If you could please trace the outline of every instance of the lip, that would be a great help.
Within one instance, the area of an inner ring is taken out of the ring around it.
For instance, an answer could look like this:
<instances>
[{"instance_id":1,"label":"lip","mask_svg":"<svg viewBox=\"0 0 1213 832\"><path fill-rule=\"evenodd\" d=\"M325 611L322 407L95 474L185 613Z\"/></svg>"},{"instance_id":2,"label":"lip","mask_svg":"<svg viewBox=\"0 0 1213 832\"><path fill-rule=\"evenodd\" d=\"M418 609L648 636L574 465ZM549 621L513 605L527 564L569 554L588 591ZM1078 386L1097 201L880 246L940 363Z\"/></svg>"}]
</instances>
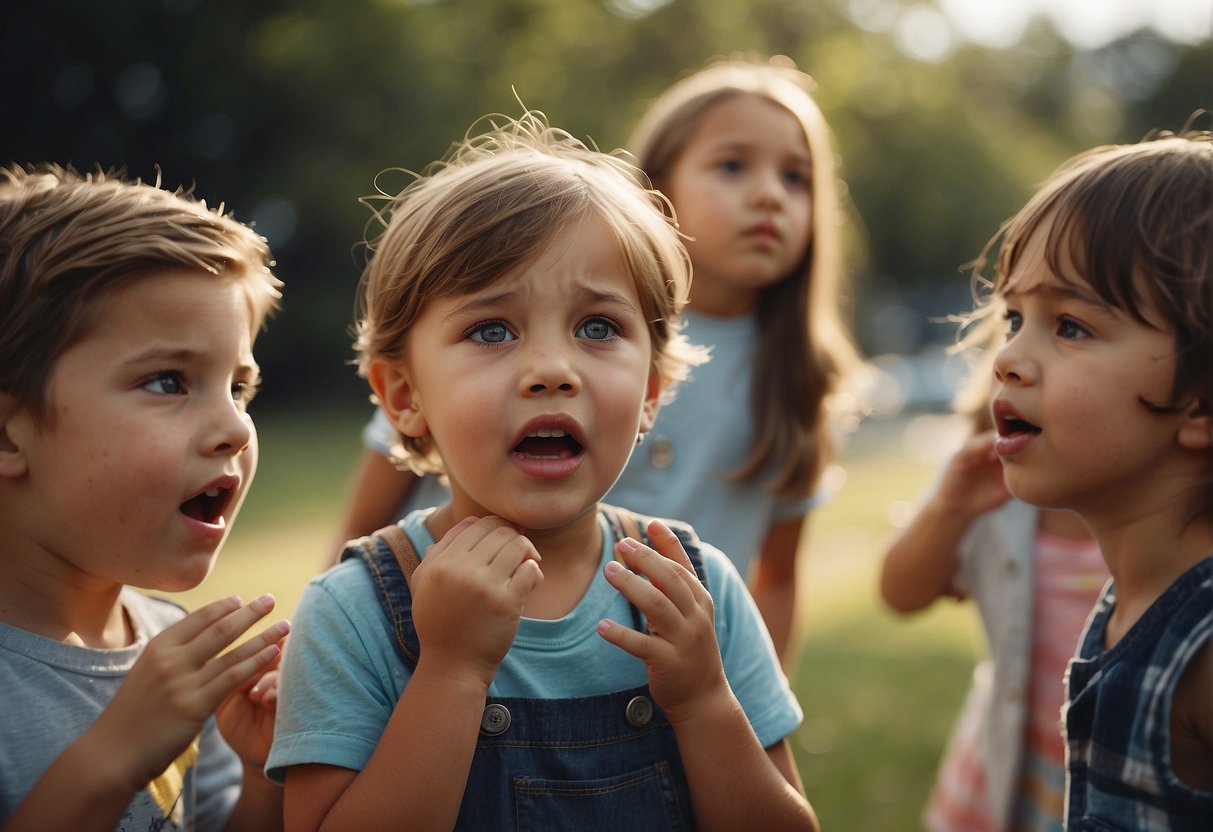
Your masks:
<instances>
[{"instance_id":1,"label":"lip","mask_svg":"<svg viewBox=\"0 0 1213 832\"><path fill-rule=\"evenodd\" d=\"M1005 459L1017 456L1029 447L1041 433L1040 428L1022 416L1012 403L1004 399L996 399L991 406L991 412L998 436L994 444L994 450L1001 458ZM1022 430L1023 425L1032 426L1033 430Z\"/></svg>"},{"instance_id":2,"label":"lip","mask_svg":"<svg viewBox=\"0 0 1213 832\"><path fill-rule=\"evenodd\" d=\"M525 475L541 479L556 479L570 476L579 468L585 457L584 431L576 420L566 414L548 414L530 419L519 431L510 447L509 456L514 465ZM550 456L536 456L519 450L519 446L529 437L538 432L561 431L570 439L573 446L568 453L561 453Z\"/></svg>"},{"instance_id":3,"label":"lip","mask_svg":"<svg viewBox=\"0 0 1213 832\"><path fill-rule=\"evenodd\" d=\"M762 241L773 242L780 242L783 236L779 228L774 222L768 220L754 224L746 230L745 236Z\"/></svg>"},{"instance_id":4,"label":"lip","mask_svg":"<svg viewBox=\"0 0 1213 832\"><path fill-rule=\"evenodd\" d=\"M223 537L227 527L226 516L240 492L241 478L233 474L224 474L214 479L197 490L190 496L179 504L178 512L193 533L203 539L215 539ZM207 496L209 492L216 492L214 497Z\"/></svg>"}]
</instances>

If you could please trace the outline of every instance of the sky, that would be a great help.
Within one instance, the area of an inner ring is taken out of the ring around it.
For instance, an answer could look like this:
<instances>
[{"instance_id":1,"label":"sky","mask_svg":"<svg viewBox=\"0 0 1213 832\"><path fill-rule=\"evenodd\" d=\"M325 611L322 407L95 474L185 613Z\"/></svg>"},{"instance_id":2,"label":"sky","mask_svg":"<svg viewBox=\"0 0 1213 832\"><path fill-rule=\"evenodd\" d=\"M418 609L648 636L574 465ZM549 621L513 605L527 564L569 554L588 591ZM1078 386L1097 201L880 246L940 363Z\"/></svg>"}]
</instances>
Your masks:
<instances>
[{"instance_id":1,"label":"sky","mask_svg":"<svg viewBox=\"0 0 1213 832\"><path fill-rule=\"evenodd\" d=\"M869 30L890 32L904 51L923 60L942 60L963 40L995 48L1012 47L1034 15L1048 16L1065 37L1081 49L1095 49L1142 26L1151 27L1168 39L1186 43L1208 41L1213 33L1213 0L937 0L937 5L925 3L906 6L896 0L848 0L847 9L856 24Z\"/></svg>"}]
</instances>

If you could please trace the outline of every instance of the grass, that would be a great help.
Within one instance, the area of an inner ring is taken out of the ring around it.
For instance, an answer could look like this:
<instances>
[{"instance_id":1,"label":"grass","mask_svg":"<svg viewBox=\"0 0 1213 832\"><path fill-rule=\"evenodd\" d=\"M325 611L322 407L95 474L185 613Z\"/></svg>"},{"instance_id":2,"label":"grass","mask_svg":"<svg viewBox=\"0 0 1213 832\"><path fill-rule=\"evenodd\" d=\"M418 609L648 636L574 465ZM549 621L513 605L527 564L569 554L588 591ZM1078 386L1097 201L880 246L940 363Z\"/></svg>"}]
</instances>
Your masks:
<instances>
[{"instance_id":1,"label":"grass","mask_svg":"<svg viewBox=\"0 0 1213 832\"><path fill-rule=\"evenodd\" d=\"M969 606L941 603L914 617L899 618L884 608L876 592L882 546L930 479L950 438L950 424L939 417L925 416L913 421L869 421L852 439L834 476L833 498L813 515L803 559L804 637L793 684L806 716L792 742L805 786L825 829L852 832L908 832L921 829L919 815L933 780L938 757L968 685L968 677L979 649L976 616ZM172 597L189 608L233 592L249 598L266 591L275 592L282 616L291 614L308 579L321 569L333 546L351 469L358 454L364 411L333 411L298 417L284 414L258 418L262 462L255 485L212 575L199 588Z\"/></svg>"}]
</instances>

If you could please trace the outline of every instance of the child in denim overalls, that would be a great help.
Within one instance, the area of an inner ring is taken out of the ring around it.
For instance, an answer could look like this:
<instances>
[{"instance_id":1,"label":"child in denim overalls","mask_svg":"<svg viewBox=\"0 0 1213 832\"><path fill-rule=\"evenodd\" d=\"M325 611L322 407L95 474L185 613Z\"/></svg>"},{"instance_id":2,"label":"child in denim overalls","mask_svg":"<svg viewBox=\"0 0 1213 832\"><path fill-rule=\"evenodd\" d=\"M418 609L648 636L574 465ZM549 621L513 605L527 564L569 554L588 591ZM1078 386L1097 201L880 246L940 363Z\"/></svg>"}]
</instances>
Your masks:
<instances>
[{"instance_id":1,"label":"child in denim overalls","mask_svg":"<svg viewBox=\"0 0 1213 832\"><path fill-rule=\"evenodd\" d=\"M802 718L747 589L728 559L682 525L653 521L599 504L675 383L704 356L681 336L679 317L690 279L687 257L658 196L637 186L637 171L614 156L595 152L530 113L464 141L445 162L390 201L362 288L357 340L360 368L401 438L403 454L418 472L441 471L450 479L451 500L351 545L343 562L312 582L300 603L284 668L276 738L268 765L272 777L285 780L287 825L295 829L565 829L817 828L786 739Z\"/></svg>"}]
</instances>

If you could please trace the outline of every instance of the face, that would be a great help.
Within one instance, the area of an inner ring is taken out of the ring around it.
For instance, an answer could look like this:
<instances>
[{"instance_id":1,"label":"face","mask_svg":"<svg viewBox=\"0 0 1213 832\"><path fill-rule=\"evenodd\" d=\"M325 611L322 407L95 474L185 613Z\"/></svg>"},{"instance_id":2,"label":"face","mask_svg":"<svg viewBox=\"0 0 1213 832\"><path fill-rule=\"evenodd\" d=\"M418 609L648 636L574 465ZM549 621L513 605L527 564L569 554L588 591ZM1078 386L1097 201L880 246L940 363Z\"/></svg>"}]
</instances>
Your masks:
<instances>
[{"instance_id":1,"label":"face","mask_svg":"<svg viewBox=\"0 0 1213 832\"><path fill-rule=\"evenodd\" d=\"M1043 258L1047 228L1042 226L1031 235L1004 297L1007 323L1006 341L995 356L994 420L1000 435L995 447L1002 460L1008 487L1017 497L1042 506L1075 509L1090 520L1102 512L1123 513L1126 506L1145 506L1154 496L1168 500L1175 469L1167 464L1183 453L1178 438L1184 415L1148 411L1141 399L1160 405L1169 403L1175 368L1174 336L1166 326L1151 327L1101 300L1085 282L1054 274Z\"/></svg>"},{"instance_id":2,"label":"face","mask_svg":"<svg viewBox=\"0 0 1213 832\"><path fill-rule=\"evenodd\" d=\"M706 112L661 186L675 207L681 229L693 239L686 243L694 266L691 300L693 307L712 314L739 315L752 308L761 290L788 276L806 255L811 233L811 161L804 130L789 111L766 99L746 93L728 97Z\"/></svg>"},{"instance_id":3,"label":"face","mask_svg":"<svg viewBox=\"0 0 1213 832\"><path fill-rule=\"evenodd\" d=\"M636 288L616 240L600 220L585 217L559 233L534 259L475 292L430 300L408 334L402 365L385 372L382 362L372 369L372 383L397 427L410 436L431 436L442 456L450 480L455 517L497 515L527 529L553 529L586 514L609 489L626 464L640 430L650 427L657 408L650 335ZM395 381L384 387L376 379L384 376Z\"/></svg>"},{"instance_id":4,"label":"face","mask_svg":"<svg viewBox=\"0 0 1213 832\"><path fill-rule=\"evenodd\" d=\"M177 591L196 586L208 573L254 475L257 457L256 433L246 407L260 377L252 353L252 319L245 295L235 281L187 271L142 276L107 293L93 311L96 327L61 355L50 378L48 419L39 429L28 420L12 427L20 434L35 515L29 517L33 539L80 572L144 588Z\"/></svg>"}]
</instances>

